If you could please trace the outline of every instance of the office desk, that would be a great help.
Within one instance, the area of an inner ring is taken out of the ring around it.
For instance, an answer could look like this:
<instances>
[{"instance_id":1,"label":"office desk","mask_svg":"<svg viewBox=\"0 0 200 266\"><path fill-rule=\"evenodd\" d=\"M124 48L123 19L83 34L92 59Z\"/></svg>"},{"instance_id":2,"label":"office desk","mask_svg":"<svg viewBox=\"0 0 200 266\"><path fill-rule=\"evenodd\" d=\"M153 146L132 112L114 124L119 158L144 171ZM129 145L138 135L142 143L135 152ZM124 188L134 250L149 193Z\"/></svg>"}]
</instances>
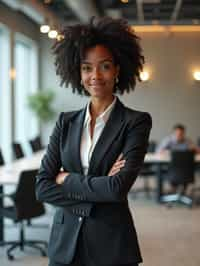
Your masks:
<instances>
[{"instance_id":1,"label":"office desk","mask_svg":"<svg viewBox=\"0 0 200 266\"><path fill-rule=\"evenodd\" d=\"M148 164L155 165L157 169L156 172L157 187L156 190L156 198L159 203L160 201L160 199L163 193L163 185L162 170L162 166L164 165L168 165L170 162L171 158L170 153L167 152L165 153L160 154L156 153L147 153L144 160L144 164ZM196 165L200 165L200 154L196 154L195 157L195 163Z\"/></svg>"},{"instance_id":2,"label":"office desk","mask_svg":"<svg viewBox=\"0 0 200 266\"><path fill-rule=\"evenodd\" d=\"M38 169L40 166L40 164L44 151L40 151L38 152L33 154L32 156L16 160L13 162L0 167L0 194L3 194L3 186L11 184L15 185L18 183L19 177L21 172L25 170ZM0 215L0 242L4 240L4 230L3 219ZM3 198L0 198L0 207L4 206L3 205Z\"/></svg>"}]
</instances>

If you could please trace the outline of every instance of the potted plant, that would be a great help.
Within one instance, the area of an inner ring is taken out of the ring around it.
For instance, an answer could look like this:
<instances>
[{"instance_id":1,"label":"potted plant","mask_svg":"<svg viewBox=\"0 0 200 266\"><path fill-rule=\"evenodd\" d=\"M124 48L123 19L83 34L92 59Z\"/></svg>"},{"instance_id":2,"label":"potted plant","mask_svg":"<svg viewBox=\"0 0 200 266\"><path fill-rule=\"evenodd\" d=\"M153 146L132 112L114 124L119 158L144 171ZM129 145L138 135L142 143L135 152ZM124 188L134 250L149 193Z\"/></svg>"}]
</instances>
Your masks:
<instances>
[{"instance_id":1,"label":"potted plant","mask_svg":"<svg viewBox=\"0 0 200 266\"><path fill-rule=\"evenodd\" d=\"M53 91L47 90L40 90L35 93L28 96L28 105L30 109L34 112L41 122L46 122L54 118L55 112L51 105L55 95L54 95Z\"/></svg>"}]
</instances>

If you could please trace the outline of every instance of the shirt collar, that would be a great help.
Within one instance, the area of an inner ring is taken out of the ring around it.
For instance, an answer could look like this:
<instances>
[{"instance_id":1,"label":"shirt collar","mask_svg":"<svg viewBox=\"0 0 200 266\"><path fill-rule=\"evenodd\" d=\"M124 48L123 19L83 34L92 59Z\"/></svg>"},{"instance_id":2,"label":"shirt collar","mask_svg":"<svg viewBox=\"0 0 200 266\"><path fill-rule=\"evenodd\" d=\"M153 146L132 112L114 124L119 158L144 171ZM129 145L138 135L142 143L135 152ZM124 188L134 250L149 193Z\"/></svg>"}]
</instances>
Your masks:
<instances>
[{"instance_id":1,"label":"shirt collar","mask_svg":"<svg viewBox=\"0 0 200 266\"><path fill-rule=\"evenodd\" d=\"M96 120L97 123L100 122L106 123L110 115L110 114L114 107L116 102L116 97L115 95L113 102L107 107L105 111L98 116ZM84 123L84 127L91 121L90 108L90 101L87 105L86 113Z\"/></svg>"}]
</instances>

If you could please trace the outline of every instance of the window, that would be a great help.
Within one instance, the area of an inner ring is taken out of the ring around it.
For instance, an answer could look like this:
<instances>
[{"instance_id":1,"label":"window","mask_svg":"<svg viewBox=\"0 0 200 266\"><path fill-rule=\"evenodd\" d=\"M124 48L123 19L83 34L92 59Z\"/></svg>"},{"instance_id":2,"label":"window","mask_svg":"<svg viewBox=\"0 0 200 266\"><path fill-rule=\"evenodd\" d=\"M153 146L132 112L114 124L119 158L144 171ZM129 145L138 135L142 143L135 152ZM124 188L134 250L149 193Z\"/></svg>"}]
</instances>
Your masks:
<instances>
[{"instance_id":1,"label":"window","mask_svg":"<svg viewBox=\"0 0 200 266\"><path fill-rule=\"evenodd\" d=\"M11 159L11 145L12 133L11 112L11 85L9 76L10 64L10 33L8 29L4 26L0 24L0 148L2 149L3 155L6 161L10 161Z\"/></svg>"},{"instance_id":2,"label":"window","mask_svg":"<svg viewBox=\"0 0 200 266\"><path fill-rule=\"evenodd\" d=\"M20 34L16 34L15 42L14 55L16 75L14 86L14 119L15 123L14 130L14 137L15 141L26 144L28 140L34 137L38 134L39 130L39 125L37 119L33 113L29 109L27 103L28 94L29 95L37 91L38 87L38 50L37 46L35 42Z\"/></svg>"}]
</instances>

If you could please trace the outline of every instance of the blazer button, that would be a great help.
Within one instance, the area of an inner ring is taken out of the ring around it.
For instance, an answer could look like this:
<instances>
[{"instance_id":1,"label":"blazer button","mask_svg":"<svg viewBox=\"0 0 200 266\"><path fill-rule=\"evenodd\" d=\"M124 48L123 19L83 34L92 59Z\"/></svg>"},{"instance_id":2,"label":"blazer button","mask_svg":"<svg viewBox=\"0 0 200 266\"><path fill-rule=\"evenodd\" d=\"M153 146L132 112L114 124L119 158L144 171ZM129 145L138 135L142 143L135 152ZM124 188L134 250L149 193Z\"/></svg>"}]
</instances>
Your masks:
<instances>
[{"instance_id":1,"label":"blazer button","mask_svg":"<svg viewBox=\"0 0 200 266\"><path fill-rule=\"evenodd\" d=\"M78 222L81 222L83 218L80 216L78 220L80 221Z\"/></svg>"}]
</instances>

